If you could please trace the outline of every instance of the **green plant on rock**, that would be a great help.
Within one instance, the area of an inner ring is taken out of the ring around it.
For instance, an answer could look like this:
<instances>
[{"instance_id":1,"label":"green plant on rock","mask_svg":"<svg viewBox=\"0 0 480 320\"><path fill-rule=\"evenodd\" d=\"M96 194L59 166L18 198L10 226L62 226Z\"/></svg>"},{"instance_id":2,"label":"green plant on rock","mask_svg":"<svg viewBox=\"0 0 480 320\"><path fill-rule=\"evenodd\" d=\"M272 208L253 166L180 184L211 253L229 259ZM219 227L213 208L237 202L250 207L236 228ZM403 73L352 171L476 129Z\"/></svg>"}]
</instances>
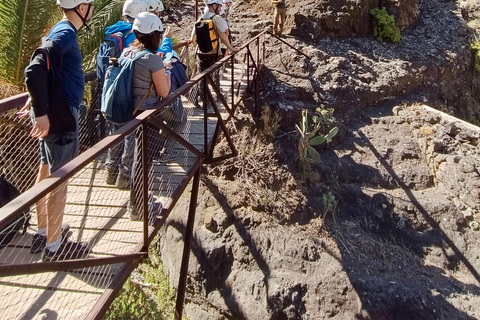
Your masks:
<instances>
[{"instance_id":1,"label":"green plant on rock","mask_svg":"<svg viewBox=\"0 0 480 320\"><path fill-rule=\"evenodd\" d=\"M322 195L323 211L323 218L325 218L328 213L332 213L332 217L337 209L338 201L335 197L331 192L329 192Z\"/></svg>"},{"instance_id":2,"label":"green plant on rock","mask_svg":"<svg viewBox=\"0 0 480 320\"><path fill-rule=\"evenodd\" d=\"M301 162L316 163L320 161L320 156L313 146L321 145L326 141L333 138L338 132L338 127L333 127L327 135L316 134L320 128L320 124L318 121L314 121L314 125L313 129L309 132L308 119L308 110L302 110L302 117L300 125L301 126L295 125L295 127L301 136L298 145L299 158Z\"/></svg>"},{"instance_id":3,"label":"green plant on rock","mask_svg":"<svg viewBox=\"0 0 480 320\"><path fill-rule=\"evenodd\" d=\"M471 43L470 47L473 52L474 56L474 60L475 64L474 64L476 72L480 73L480 41L478 42Z\"/></svg>"},{"instance_id":4,"label":"green plant on rock","mask_svg":"<svg viewBox=\"0 0 480 320\"><path fill-rule=\"evenodd\" d=\"M395 20L393 15L388 14L385 7L380 8L374 8L370 10L370 14L372 15L373 19L373 32L376 39L381 42L387 39L393 42L400 42L401 38L400 31L395 24Z\"/></svg>"}]
</instances>

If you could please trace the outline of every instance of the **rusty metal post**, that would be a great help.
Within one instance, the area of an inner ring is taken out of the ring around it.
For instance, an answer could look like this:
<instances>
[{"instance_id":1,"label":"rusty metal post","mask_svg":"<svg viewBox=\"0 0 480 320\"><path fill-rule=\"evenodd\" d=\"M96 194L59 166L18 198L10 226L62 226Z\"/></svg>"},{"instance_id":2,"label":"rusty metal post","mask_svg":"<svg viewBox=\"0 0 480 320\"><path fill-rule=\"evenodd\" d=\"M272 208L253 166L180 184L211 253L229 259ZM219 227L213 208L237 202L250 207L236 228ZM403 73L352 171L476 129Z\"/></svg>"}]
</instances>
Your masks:
<instances>
[{"instance_id":1,"label":"rusty metal post","mask_svg":"<svg viewBox=\"0 0 480 320\"><path fill-rule=\"evenodd\" d=\"M231 55L231 98L232 114L236 113L235 112L236 107L235 104L234 87L234 57L235 56Z\"/></svg>"},{"instance_id":2,"label":"rusty metal post","mask_svg":"<svg viewBox=\"0 0 480 320\"><path fill-rule=\"evenodd\" d=\"M195 21L199 20L198 19L198 0L195 0Z\"/></svg>"},{"instance_id":3,"label":"rusty metal post","mask_svg":"<svg viewBox=\"0 0 480 320\"><path fill-rule=\"evenodd\" d=\"M208 150L208 101L207 103L208 99L207 93L208 87L207 77L205 75L202 80L203 92L203 98L204 118L204 153L207 158L209 153Z\"/></svg>"},{"instance_id":4,"label":"rusty metal post","mask_svg":"<svg viewBox=\"0 0 480 320\"><path fill-rule=\"evenodd\" d=\"M259 110L258 103L258 97L256 81L255 76L254 78L254 101L256 116L258 116L258 108ZM257 65L256 72L258 75L259 71L259 51L260 45L259 38L257 38L256 41L257 50L256 51L256 67Z\"/></svg>"},{"instance_id":5,"label":"rusty metal post","mask_svg":"<svg viewBox=\"0 0 480 320\"><path fill-rule=\"evenodd\" d=\"M142 127L142 187L143 201L142 205L143 209L143 246L142 251L149 253L148 252L148 224L149 220L148 191L148 148L147 144L148 140L148 122L143 120ZM134 189L134 186L131 187Z\"/></svg>"},{"instance_id":6,"label":"rusty metal post","mask_svg":"<svg viewBox=\"0 0 480 320\"><path fill-rule=\"evenodd\" d=\"M250 44L248 44L246 48L247 48L247 89L246 87L247 92L249 92L250 84L249 86L250 76L250 47L249 49Z\"/></svg>"},{"instance_id":7,"label":"rusty metal post","mask_svg":"<svg viewBox=\"0 0 480 320\"><path fill-rule=\"evenodd\" d=\"M174 320L181 320L182 316L186 285L187 276L190 252L190 248L192 240L194 223L196 211L196 206L198 197L200 174L201 169L199 168L196 172L194 177L191 194L187 224L185 232L184 242L184 246L179 280L175 311Z\"/></svg>"}]
</instances>

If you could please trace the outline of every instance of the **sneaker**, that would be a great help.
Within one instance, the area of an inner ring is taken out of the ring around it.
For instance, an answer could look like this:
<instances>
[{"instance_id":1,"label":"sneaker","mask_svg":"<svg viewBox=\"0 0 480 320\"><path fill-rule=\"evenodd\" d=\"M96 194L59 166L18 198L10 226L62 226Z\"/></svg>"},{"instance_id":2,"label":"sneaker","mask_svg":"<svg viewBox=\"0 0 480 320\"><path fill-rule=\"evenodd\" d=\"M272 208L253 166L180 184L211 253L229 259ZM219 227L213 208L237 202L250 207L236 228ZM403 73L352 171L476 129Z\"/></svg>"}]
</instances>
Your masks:
<instances>
[{"instance_id":1,"label":"sneaker","mask_svg":"<svg viewBox=\"0 0 480 320\"><path fill-rule=\"evenodd\" d=\"M117 177L115 185L118 189L125 190L130 190L131 187L130 176L123 174L125 173L120 172Z\"/></svg>"},{"instance_id":2,"label":"sneaker","mask_svg":"<svg viewBox=\"0 0 480 320\"><path fill-rule=\"evenodd\" d=\"M130 201L127 206L127 211L129 215L131 221L142 221L143 219L141 212L139 211L137 206L133 205L132 206ZM159 215L163 207L161 203L159 202L149 202L149 216Z\"/></svg>"},{"instance_id":3,"label":"sneaker","mask_svg":"<svg viewBox=\"0 0 480 320\"><path fill-rule=\"evenodd\" d=\"M111 170L107 169L106 174L105 183L109 185L114 185L116 182L118 174L118 171L114 170Z\"/></svg>"},{"instance_id":4,"label":"sneaker","mask_svg":"<svg viewBox=\"0 0 480 320\"><path fill-rule=\"evenodd\" d=\"M36 232L33 236L32 243L30 250L31 253L34 254L41 252L45 247L46 243L46 236L41 235L37 233ZM70 230L70 228L68 224L64 223L62 225L62 231L61 233L62 237L62 241L66 241L68 238L67 236Z\"/></svg>"},{"instance_id":5,"label":"sneaker","mask_svg":"<svg viewBox=\"0 0 480 320\"><path fill-rule=\"evenodd\" d=\"M162 163L169 163L174 162L180 158L180 154L179 153L175 151L171 152L167 151L164 151L160 152L159 162Z\"/></svg>"},{"instance_id":6,"label":"sneaker","mask_svg":"<svg viewBox=\"0 0 480 320\"><path fill-rule=\"evenodd\" d=\"M42 258L41 258L43 262L48 262L62 260L68 260L81 258L88 254L88 244L85 242L74 242L68 241L61 244L60 248L56 251L51 251L45 247L42 253Z\"/></svg>"}]
</instances>

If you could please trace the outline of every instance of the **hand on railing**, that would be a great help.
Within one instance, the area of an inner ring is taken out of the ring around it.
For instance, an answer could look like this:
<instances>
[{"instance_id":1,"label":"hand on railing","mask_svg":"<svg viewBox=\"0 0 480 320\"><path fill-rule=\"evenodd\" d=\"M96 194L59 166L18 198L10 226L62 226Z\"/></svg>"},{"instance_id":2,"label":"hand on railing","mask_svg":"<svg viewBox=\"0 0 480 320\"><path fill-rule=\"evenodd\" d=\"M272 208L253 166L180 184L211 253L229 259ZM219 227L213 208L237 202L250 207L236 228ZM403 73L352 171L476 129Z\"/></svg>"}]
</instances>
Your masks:
<instances>
[{"instance_id":1,"label":"hand on railing","mask_svg":"<svg viewBox=\"0 0 480 320\"><path fill-rule=\"evenodd\" d=\"M17 116L20 118L23 118L29 115L30 111L31 103L31 97L28 97L28 98L24 106L17 112Z\"/></svg>"},{"instance_id":2,"label":"hand on railing","mask_svg":"<svg viewBox=\"0 0 480 320\"><path fill-rule=\"evenodd\" d=\"M227 49L226 54L227 55L229 55L235 52L238 52L239 50L239 48L237 47L232 47L231 51L230 49Z\"/></svg>"}]
</instances>

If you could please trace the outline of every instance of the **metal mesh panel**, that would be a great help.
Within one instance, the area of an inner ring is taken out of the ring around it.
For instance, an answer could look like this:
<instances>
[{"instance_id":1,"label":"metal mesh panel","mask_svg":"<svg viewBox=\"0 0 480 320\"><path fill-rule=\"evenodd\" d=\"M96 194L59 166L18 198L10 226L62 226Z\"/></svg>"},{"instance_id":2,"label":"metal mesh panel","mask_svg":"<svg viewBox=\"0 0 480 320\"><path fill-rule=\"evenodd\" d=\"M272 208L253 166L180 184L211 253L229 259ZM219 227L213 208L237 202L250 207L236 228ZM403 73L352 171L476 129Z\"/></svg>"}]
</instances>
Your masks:
<instances>
[{"instance_id":1,"label":"metal mesh panel","mask_svg":"<svg viewBox=\"0 0 480 320\"><path fill-rule=\"evenodd\" d=\"M57 188L53 193L58 197L50 198L60 208L64 207L63 223L68 223L70 231L65 235L71 241L88 243L88 250L82 258L86 259L108 257L116 257L139 252L144 240L144 206L148 211L148 231L152 232L165 216L174 200L180 196L179 190L184 187L193 173L192 168L199 160L196 154L177 140L183 139L202 153L205 149L205 140L212 144L212 138L217 128L217 120L211 116L213 108L206 110L209 114L207 128L204 121L204 110L191 103L193 95L198 95L198 86L194 86L185 97L179 97L183 107L183 116L177 112L179 100L174 100L171 105L154 112L131 132L133 160L130 170L123 168L130 181L120 187L118 178L109 177L107 150L98 153L94 160L80 168L66 183L67 191ZM113 280L125 263L115 264L64 271L0 277L0 318L19 319L39 318L44 315L61 319L84 319L107 288L111 288ZM12 131L9 135L0 136L0 148L18 164L31 158L31 173L18 179L25 185L16 183L23 191L34 181L38 165L38 143L29 136L30 127L29 120L18 120L12 112L1 114L0 126ZM32 216L32 224L25 234L18 233L14 240L5 247L0 249L0 265L40 266L41 250L31 254L33 236L38 228L37 212L45 212L46 199L42 199L27 210ZM99 86L93 83L88 91L91 95L90 107L81 111L79 140L84 150L106 135L106 123L99 113ZM30 156L15 157L19 139ZM219 98L210 88L224 119L228 116ZM121 149L125 144L125 136L109 149ZM146 162L147 176L142 176L144 162ZM12 171L9 178L23 176ZM219 89L223 93L230 94L230 89ZM217 70L220 77L225 70ZM144 191L149 195L144 202ZM148 189L144 190L144 178ZM16 125L8 127L14 120ZM59 232L61 223L57 221ZM224 96L229 103L230 97ZM164 125L168 130L162 129Z\"/></svg>"},{"instance_id":2,"label":"metal mesh panel","mask_svg":"<svg viewBox=\"0 0 480 320\"><path fill-rule=\"evenodd\" d=\"M34 185L38 169L40 158L38 145L38 141L30 136L30 131L33 126L29 117L19 118L16 113L17 108L0 114L0 172L6 179L17 187L22 193ZM105 136L105 127L106 123L100 112L100 99L101 89L96 80L87 86L87 92L91 95L89 99L84 99L85 103L80 106L79 113L79 136L80 152L84 151ZM87 101L91 101L89 106Z\"/></svg>"},{"instance_id":3,"label":"metal mesh panel","mask_svg":"<svg viewBox=\"0 0 480 320\"><path fill-rule=\"evenodd\" d=\"M5 178L17 187L22 192L28 189L34 184L38 169L38 165L40 157L38 149L38 144L37 140L30 137L31 123L29 117L19 119L16 113L17 110L11 110L0 114L0 169Z\"/></svg>"}]
</instances>

